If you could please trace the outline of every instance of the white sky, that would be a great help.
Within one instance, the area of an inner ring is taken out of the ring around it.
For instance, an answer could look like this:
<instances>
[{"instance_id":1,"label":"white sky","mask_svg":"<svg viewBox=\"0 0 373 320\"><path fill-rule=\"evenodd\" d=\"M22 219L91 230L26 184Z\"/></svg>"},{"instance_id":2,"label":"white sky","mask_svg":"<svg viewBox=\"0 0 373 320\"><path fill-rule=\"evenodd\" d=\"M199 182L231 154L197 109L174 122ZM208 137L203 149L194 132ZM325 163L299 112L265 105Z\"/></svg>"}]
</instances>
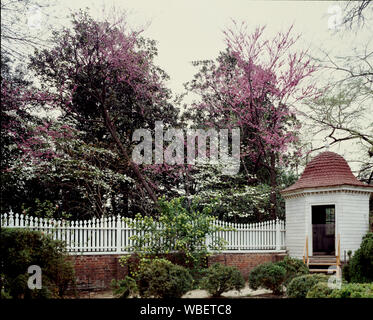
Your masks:
<instances>
[{"instance_id":1,"label":"white sky","mask_svg":"<svg viewBox=\"0 0 373 320\"><path fill-rule=\"evenodd\" d=\"M359 47L363 43L367 42L373 33L370 26L357 34L350 32L337 33L328 27L332 14L327 12L334 8L335 12L344 7L344 2L322 1L260 1L238 0L225 1L221 0L148 0L63 0L58 2L55 11L58 16L68 15L70 9L74 11L80 8L89 8L92 17L101 17L103 5L109 10L113 4L116 9L127 11L130 25L135 28L149 24L144 32L145 36L157 40L159 53L155 62L170 75L171 80L167 84L174 93L183 93L183 83L190 81L197 70L189 63L194 60L210 59L215 58L224 47L222 30L232 25L231 20L245 21L252 30L259 25L267 25L266 33L269 37L281 29L285 29L294 23L294 32L303 34L299 44L300 49L310 48L310 53L314 56L320 56L320 49L330 52L334 55L347 55L355 46ZM348 157L348 151L353 152L353 145L344 145L348 147L337 148L332 150ZM58 24L67 25L69 20L58 20ZM315 138L315 144L323 143Z\"/></svg>"},{"instance_id":2,"label":"white sky","mask_svg":"<svg viewBox=\"0 0 373 320\"><path fill-rule=\"evenodd\" d=\"M101 17L104 5L107 10L114 6L118 9L127 10L130 25L136 28L149 24L144 33L148 37L157 40L158 44L159 55L156 61L171 77L169 85L174 92L181 92L183 88L182 84L191 79L196 71L189 63L194 60L209 59L217 56L220 50L224 49L222 30L232 25L231 19L247 22L250 28L254 29L257 25L267 25L266 33L270 36L279 30L283 30L294 24L294 32L303 34L299 44L301 49L310 48L312 53L317 54L319 49L332 51L336 54L342 54L351 49L354 43L361 43L362 38L368 37L368 33L360 33L358 37L344 33L343 38L333 30L328 28L328 21L332 15L327 12L337 6L343 9L343 2L327 1L291 1L209 0L81 0L61 0L57 8L58 15L67 14L70 9L89 8L91 13L95 17ZM66 25L69 20L60 23Z\"/></svg>"}]
</instances>

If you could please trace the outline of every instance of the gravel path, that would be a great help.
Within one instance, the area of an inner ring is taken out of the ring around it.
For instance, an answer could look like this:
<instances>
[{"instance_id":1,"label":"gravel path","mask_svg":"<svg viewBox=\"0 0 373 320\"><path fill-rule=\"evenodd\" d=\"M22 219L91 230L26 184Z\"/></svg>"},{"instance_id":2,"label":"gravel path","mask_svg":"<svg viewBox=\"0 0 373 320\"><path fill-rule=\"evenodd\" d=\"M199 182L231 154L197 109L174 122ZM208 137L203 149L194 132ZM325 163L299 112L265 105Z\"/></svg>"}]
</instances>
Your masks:
<instances>
[{"instance_id":1,"label":"gravel path","mask_svg":"<svg viewBox=\"0 0 373 320\"><path fill-rule=\"evenodd\" d=\"M254 296L271 293L271 291L263 289L255 290L250 289L247 284L241 291L232 290L222 294L223 297L231 298L244 297ZM79 298L90 299L105 299L114 298L111 290L105 291L86 293L81 293ZM204 290L194 290L185 294L182 298L209 298L208 292Z\"/></svg>"},{"instance_id":2,"label":"gravel path","mask_svg":"<svg viewBox=\"0 0 373 320\"><path fill-rule=\"evenodd\" d=\"M271 291L263 289L255 290L250 289L247 284L241 291L233 290L223 293L222 296L231 298L232 297L243 297L254 296L269 293L271 293ZM185 294L182 298L207 298L210 296L207 291L203 290L194 290Z\"/></svg>"}]
</instances>

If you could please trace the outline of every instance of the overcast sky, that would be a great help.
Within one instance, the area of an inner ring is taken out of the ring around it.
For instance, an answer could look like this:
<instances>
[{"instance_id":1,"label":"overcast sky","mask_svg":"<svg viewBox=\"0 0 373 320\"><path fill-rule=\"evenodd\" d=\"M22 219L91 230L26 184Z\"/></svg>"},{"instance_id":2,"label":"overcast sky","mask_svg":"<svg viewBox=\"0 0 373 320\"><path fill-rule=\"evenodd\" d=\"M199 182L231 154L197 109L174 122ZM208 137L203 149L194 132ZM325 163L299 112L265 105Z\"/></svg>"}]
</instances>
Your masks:
<instances>
[{"instance_id":1,"label":"overcast sky","mask_svg":"<svg viewBox=\"0 0 373 320\"><path fill-rule=\"evenodd\" d=\"M80 8L89 8L92 17L101 17L104 5L108 12L113 5L117 9L127 11L130 25L135 28L147 25L144 35L157 41L157 45L159 52L156 63L168 73L171 79L168 83L169 88L175 93L183 93L183 84L191 79L196 71L190 61L215 58L224 47L222 30L232 26L231 18L240 21L245 21L251 30L260 25L267 25L266 34L270 36L279 31L287 28L293 23L295 33L301 33L302 37L298 44L300 49L309 48L312 56L321 56L320 49L335 55L346 55L355 47L360 48L362 43L367 43L373 33L370 25L356 34L349 32L342 32L336 33L333 21L338 21L338 14L344 6L344 2L326 1L260 1L238 0L225 1L221 0L127 0L64 0L58 1L54 11L60 17ZM334 150L344 155L350 149L351 145L347 148L338 148ZM69 20L60 19L57 24L66 26ZM369 121L373 121L373 111Z\"/></svg>"},{"instance_id":2,"label":"overcast sky","mask_svg":"<svg viewBox=\"0 0 373 320\"><path fill-rule=\"evenodd\" d=\"M136 27L148 25L143 34L158 41L159 55L156 62L170 75L171 79L168 86L177 93L183 90L182 84L191 79L195 72L190 62L194 60L209 59L216 57L220 50L224 50L224 44L222 30L232 26L231 19L247 22L252 29L260 25L267 25L266 32L269 36L279 30L283 30L294 24L294 31L303 35L299 45L301 49L310 48L312 53L318 55L320 49L337 54L344 54L354 46L364 42L364 38L368 39L369 32L360 32L358 38L353 34L343 33L343 37L330 28L333 24L332 19L338 15L338 7L343 9L343 2L323 1L261 1L239 0L226 1L222 0L107 0L63 0L58 2L56 10L59 16L72 10L88 7L93 17L101 17L104 5L108 12L111 6L128 11L128 18L131 26ZM66 25L67 21L60 23Z\"/></svg>"}]
</instances>

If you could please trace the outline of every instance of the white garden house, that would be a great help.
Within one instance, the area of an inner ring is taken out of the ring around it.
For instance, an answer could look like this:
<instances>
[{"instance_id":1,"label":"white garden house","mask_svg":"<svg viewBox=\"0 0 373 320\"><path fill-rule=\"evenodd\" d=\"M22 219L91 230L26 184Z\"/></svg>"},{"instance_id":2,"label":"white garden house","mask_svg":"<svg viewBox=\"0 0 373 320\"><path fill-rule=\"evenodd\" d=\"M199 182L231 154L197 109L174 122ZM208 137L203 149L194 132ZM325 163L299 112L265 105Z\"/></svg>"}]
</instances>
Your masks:
<instances>
[{"instance_id":1,"label":"white garden house","mask_svg":"<svg viewBox=\"0 0 373 320\"><path fill-rule=\"evenodd\" d=\"M345 256L348 250L354 251L359 248L362 238L369 230L369 200L373 191L373 187L360 182L352 173L348 164L344 158L336 153L327 151L320 154L309 162L300 178L296 183L282 191L286 204L286 246L289 256L310 261L310 258L320 257L317 264L321 265L320 261L321 257L335 257L337 267L341 258Z\"/></svg>"}]
</instances>

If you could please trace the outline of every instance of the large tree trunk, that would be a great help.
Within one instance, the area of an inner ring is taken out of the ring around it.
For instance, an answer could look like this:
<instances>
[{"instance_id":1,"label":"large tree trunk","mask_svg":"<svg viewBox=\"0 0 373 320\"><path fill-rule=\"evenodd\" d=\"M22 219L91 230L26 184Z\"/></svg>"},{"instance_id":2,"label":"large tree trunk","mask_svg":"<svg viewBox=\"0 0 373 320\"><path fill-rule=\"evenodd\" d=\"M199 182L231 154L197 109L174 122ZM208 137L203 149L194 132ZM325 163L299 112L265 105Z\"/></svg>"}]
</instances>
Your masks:
<instances>
[{"instance_id":1,"label":"large tree trunk","mask_svg":"<svg viewBox=\"0 0 373 320\"><path fill-rule=\"evenodd\" d=\"M127 152L119 138L115 129L114 125L111 120L107 110L103 106L103 112L105 123L106 126L111 134L111 135L128 164L130 165L138 179L139 179L140 184L144 187L150 197L157 206L158 200L155 194L140 171L136 163L133 162L130 158Z\"/></svg>"}]
</instances>

